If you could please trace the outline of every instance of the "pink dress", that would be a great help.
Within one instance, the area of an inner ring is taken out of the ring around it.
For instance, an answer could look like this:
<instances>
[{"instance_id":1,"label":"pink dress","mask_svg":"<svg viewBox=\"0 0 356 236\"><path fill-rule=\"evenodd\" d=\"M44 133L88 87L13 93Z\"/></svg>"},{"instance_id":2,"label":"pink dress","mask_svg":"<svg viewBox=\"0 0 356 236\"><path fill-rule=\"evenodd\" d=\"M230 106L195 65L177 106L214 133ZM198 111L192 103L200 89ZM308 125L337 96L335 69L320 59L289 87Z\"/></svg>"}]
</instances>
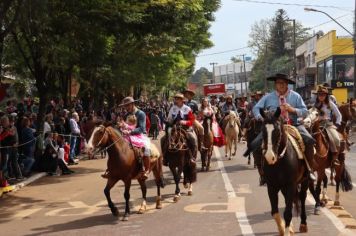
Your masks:
<instances>
[{"instance_id":1,"label":"pink dress","mask_svg":"<svg viewBox=\"0 0 356 236\"><path fill-rule=\"evenodd\" d=\"M142 148L145 147L146 137L142 134L137 134L133 135L128 135L124 136L127 142L131 143L134 147ZM135 129L136 127L134 125L130 125L126 124L123 128L125 130L131 131Z\"/></svg>"}]
</instances>

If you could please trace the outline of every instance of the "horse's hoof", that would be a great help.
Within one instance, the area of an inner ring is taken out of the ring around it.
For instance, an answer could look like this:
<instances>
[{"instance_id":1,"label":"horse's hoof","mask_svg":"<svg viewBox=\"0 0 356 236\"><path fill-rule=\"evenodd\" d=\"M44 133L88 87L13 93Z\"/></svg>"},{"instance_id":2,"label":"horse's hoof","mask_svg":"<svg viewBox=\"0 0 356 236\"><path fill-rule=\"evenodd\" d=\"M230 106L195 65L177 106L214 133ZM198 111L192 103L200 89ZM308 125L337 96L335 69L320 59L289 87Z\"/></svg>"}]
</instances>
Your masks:
<instances>
[{"instance_id":1,"label":"horse's hoof","mask_svg":"<svg viewBox=\"0 0 356 236\"><path fill-rule=\"evenodd\" d=\"M231 157L229 157L228 160L231 160Z\"/></svg>"},{"instance_id":2,"label":"horse's hoof","mask_svg":"<svg viewBox=\"0 0 356 236\"><path fill-rule=\"evenodd\" d=\"M308 232L308 228L306 224L300 224L300 228L299 229L300 233L307 233Z\"/></svg>"},{"instance_id":3,"label":"horse's hoof","mask_svg":"<svg viewBox=\"0 0 356 236\"><path fill-rule=\"evenodd\" d=\"M331 186L335 186L335 182L332 180L330 183Z\"/></svg>"},{"instance_id":4,"label":"horse's hoof","mask_svg":"<svg viewBox=\"0 0 356 236\"><path fill-rule=\"evenodd\" d=\"M340 201L335 201L334 204L334 206L340 206Z\"/></svg>"},{"instance_id":5,"label":"horse's hoof","mask_svg":"<svg viewBox=\"0 0 356 236\"><path fill-rule=\"evenodd\" d=\"M320 207L315 207L314 210L314 215L320 215Z\"/></svg>"},{"instance_id":6,"label":"horse's hoof","mask_svg":"<svg viewBox=\"0 0 356 236\"><path fill-rule=\"evenodd\" d=\"M119 215L119 212L117 208L116 207L112 207L111 209L110 207L113 216L116 217L120 216Z\"/></svg>"},{"instance_id":7,"label":"horse's hoof","mask_svg":"<svg viewBox=\"0 0 356 236\"><path fill-rule=\"evenodd\" d=\"M138 214L144 214L146 210L146 207L142 207L138 210Z\"/></svg>"},{"instance_id":8,"label":"horse's hoof","mask_svg":"<svg viewBox=\"0 0 356 236\"><path fill-rule=\"evenodd\" d=\"M189 184L187 183L186 184L185 182L184 187L186 190L189 186Z\"/></svg>"},{"instance_id":9,"label":"horse's hoof","mask_svg":"<svg viewBox=\"0 0 356 236\"><path fill-rule=\"evenodd\" d=\"M249 166L251 164L249 159L247 163Z\"/></svg>"},{"instance_id":10,"label":"horse's hoof","mask_svg":"<svg viewBox=\"0 0 356 236\"><path fill-rule=\"evenodd\" d=\"M206 172L210 170L210 169L209 165L207 168L206 166Z\"/></svg>"},{"instance_id":11,"label":"horse's hoof","mask_svg":"<svg viewBox=\"0 0 356 236\"><path fill-rule=\"evenodd\" d=\"M188 196L192 196L193 194L193 192L192 191L188 191Z\"/></svg>"},{"instance_id":12,"label":"horse's hoof","mask_svg":"<svg viewBox=\"0 0 356 236\"><path fill-rule=\"evenodd\" d=\"M157 202L156 205L156 209L162 209L162 205L161 202Z\"/></svg>"},{"instance_id":13,"label":"horse's hoof","mask_svg":"<svg viewBox=\"0 0 356 236\"><path fill-rule=\"evenodd\" d=\"M232 156L235 156L236 154L237 153L233 153Z\"/></svg>"},{"instance_id":14,"label":"horse's hoof","mask_svg":"<svg viewBox=\"0 0 356 236\"><path fill-rule=\"evenodd\" d=\"M321 199L321 203L322 207L325 207L327 205L328 201L328 199Z\"/></svg>"},{"instance_id":15,"label":"horse's hoof","mask_svg":"<svg viewBox=\"0 0 356 236\"><path fill-rule=\"evenodd\" d=\"M201 172L204 172L204 167L202 167L201 170Z\"/></svg>"},{"instance_id":16,"label":"horse's hoof","mask_svg":"<svg viewBox=\"0 0 356 236\"><path fill-rule=\"evenodd\" d=\"M225 157L226 158L229 156L226 154Z\"/></svg>"},{"instance_id":17,"label":"horse's hoof","mask_svg":"<svg viewBox=\"0 0 356 236\"><path fill-rule=\"evenodd\" d=\"M122 221L128 221L129 217L129 215L127 214L125 214L122 219Z\"/></svg>"},{"instance_id":18,"label":"horse's hoof","mask_svg":"<svg viewBox=\"0 0 356 236\"><path fill-rule=\"evenodd\" d=\"M180 200L180 196L179 195L175 195L173 199L173 200L175 203L179 201Z\"/></svg>"}]
</instances>

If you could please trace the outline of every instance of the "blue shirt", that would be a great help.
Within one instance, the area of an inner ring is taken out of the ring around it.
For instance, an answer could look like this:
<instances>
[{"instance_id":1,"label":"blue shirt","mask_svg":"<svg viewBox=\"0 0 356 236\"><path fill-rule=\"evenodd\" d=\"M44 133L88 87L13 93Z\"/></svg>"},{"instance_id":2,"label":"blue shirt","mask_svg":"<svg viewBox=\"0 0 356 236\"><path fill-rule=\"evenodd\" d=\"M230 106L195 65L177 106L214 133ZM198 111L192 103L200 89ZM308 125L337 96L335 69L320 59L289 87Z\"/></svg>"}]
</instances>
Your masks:
<instances>
[{"instance_id":1,"label":"blue shirt","mask_svg":"<svg viewBox=\"0 0 356 236\"><path fill-rule=\"evenodd\" d=\"M308 111L306 106L300 94L294 91L290 90L287 95L286 98L286 103L287 103L291 106L296 109L296 113L289 113L289 117L291 120L293 126L299 125L298 121L298 117L304 117L307 115ZM276 92L272 92L262 97L259 101L253 108L253 113L255 118L261 118L260 109L266 109L271 111L275 111L280 105L279 98Z\"/></svg>"},{"instance_id":2,"label":"blue shirt","mask_svg":"<svg viewBox=\"0 0 356 236\"><path fill-rule=\"evenodd\" d=\"M141 134L146 134L146 115L143 111L139 109L135 109L133 113L136 116L137 122L136 128L133 130L132 130L130 134L132 135ZM125 120L127 116L131 114L129 113L125 116Z\"/></svg>"}]
</instances>

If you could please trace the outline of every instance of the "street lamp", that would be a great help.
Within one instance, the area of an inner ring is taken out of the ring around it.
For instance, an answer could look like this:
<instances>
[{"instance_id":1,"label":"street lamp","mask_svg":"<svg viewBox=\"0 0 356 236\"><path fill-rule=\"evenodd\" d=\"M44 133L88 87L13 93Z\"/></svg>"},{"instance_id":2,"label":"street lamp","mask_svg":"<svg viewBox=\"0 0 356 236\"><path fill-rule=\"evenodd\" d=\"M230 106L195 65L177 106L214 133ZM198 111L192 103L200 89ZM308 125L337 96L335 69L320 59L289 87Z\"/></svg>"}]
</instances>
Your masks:
<instances>
[{"instance_id":1,"label":"street lamp","mask_svg":"<svg viewBox=\"0 0 356 236\"><path fill-rule=\"evenodd\" d=\"M212 83L215 84L215 65L219 64L215 62L213 62L209 64L213 66L213 79Z\"/></svg>"},{"instance_id":2,"label":"street lamp","mask_svg":"<svg viewBox=\"0 0 356 236\"><path fill-rule=\"evenodd\" d=\"M353 37L354 45L354 79L353 94L353 98L356 98L356 74L355 76L356 68L356 32L354 33L352 33L348 30L335 19L332 17L327 13L326 12L311 8L304 8L305 11L317 12L322 13L327 16L336 23ZM356 19L356 8L355 10L355 21ZM356 7L356 1L355 3L355 9Z\"/></svg>"}]
</instances>

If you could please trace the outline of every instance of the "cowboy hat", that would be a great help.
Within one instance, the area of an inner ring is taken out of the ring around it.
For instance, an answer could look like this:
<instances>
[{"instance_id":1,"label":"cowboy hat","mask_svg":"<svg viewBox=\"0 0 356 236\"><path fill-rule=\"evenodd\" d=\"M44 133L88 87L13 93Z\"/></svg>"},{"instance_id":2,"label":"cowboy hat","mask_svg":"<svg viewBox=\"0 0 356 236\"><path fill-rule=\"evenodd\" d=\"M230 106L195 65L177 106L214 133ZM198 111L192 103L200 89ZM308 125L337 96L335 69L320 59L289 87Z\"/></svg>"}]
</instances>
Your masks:
<instances>
[{"instance_id":1,"label":"cowboy hat","mask_svg":"<svg viewBox=\"0 0 356 236\"><path fill-rule=\"evenodd\" d=\"M276 81L278 79L282 79L288 82L288 84L295 84L295 81L293 79L289 78L290 77L286 74L280 73L278 73L274 75L266 78L268 79L266 80L271 81Z\"/></svg>"},{"instance_id":2,"label":"cowboy hat","mask_svg":"<svg viewBox=\"0 0 356 236\"><path fill-rule=\"evenodd\" d=\"M325 87L330 91L331 91L335 88L333 88L328 84L330 83L325 82L321 85Z\"/></svg>"},{"instance_id":3,"label":"cowboy hat","mask_svg":"<svg viewBox=\"0 0 356 236\"><path fill-rule=\"evenodd\" d=\"M182 93L178 93L174 95L174 98L177 98L184 99L184 95Z\"/></svg>"},{"instance_id":4,"label":"cowboy hat","mask_svg":"<svg viewBox=\"0 0 356 236\"><path fill-rule=\"evenodd\" d=\"M189 93L193 95L194 97L195 93L195 92L189 89L187 89L183 91L183 94Z\"/></svg>"},{"instance_id":5,"label":"cowboy hat","mask_svg":"<svg viewBox=\"0 0 356 236\"><path fill-rule=\"evenodd\" d=\"M134 97L126 97L122 100L122 104L121 102L120 106L125 106L133 103L136 101L132 98Z\"/></svg>"},{"instance_id":6,"label":"cowboy hat","mask_svg":"<svg viewBox=\"0 0 356 236\"><path fill-rule=\"evenodd\" d=\"M329 94L329 91L327 87L322 86L318 86L317 90L312 93L315 94Z\"/></svg>"},{"instance_id":7,"label":"cowboy hat","mask_svg":"<svg viewBox=\"0 0 356 236\"><path fill-rule=\"evenodd\" d=\"M255 96L258 95L264 96L263 95L265 94L261 91L259 90L255 92Z\"/></svg>"}]
</instances>

